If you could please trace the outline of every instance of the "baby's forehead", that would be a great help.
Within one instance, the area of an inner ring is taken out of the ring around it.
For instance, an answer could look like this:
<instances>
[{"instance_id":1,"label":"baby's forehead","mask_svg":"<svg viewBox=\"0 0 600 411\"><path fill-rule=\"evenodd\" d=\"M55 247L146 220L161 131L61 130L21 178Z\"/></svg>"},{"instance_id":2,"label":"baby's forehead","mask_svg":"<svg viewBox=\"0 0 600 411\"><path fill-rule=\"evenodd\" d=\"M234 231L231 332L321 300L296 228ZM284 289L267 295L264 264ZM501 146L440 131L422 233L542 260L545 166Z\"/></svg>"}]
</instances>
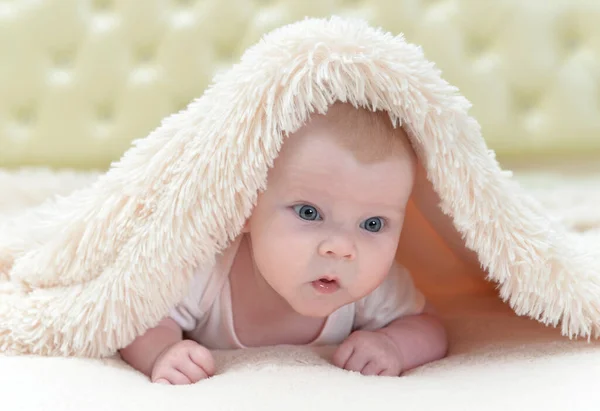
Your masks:
<instances>
[{"instance_id":1,"label":"baby's forehead","mask_svg":"<svg viewBox=\"0 0 600 411\"><path fill-rule=\"evenodd\" d=\"M389 147L394 143L386 144L372 140L378 140L373 134L360 135L355 132L339 128L317 126L304 128L286 138L278 157L275 161L275 166L283 169L292 168L305 168L318 172L321 167L329 166L333 162L340 165L350 163L359 168L371 168L375 165L389 163L409 163L413 160L412 149L401 147ZM393 136L387 136L388 140L398 138ZM359 144L353 140L363 139ZM398 141L396 146L401 145Z\"/></svg>"},{"instance_id":2,"label":"baby's forehead","mask_svg":"<svg viewBox=\"0 0 600 411\"><path fill-rule=\"evenodd\" d=\"M350 176L336 175L324 173L320 174L310 171L303 174L299 174L297 178L293 178L286 181L286 184L280 186L279 192L286 195L291 196L310 198L326 198L330 199L343 198L354 198L365 204L370 204L386 202L391 204L395 204L394 199L399 197L402 192L402 183L400 179L389 178L372 180L368 178L353 178L357 175Z\"/></svg>"},{"instance_id":3,"label":"baby's forehead","mask_svg":"<svg viewBox=\"0 0 600 411\"><path fill-rule=\"evenodd\" d=\"M392 156L407 157L411 160L415 159L415 154L407 134L401 126L394 127L387 112L372 112L365 109L357 109L348 104L336 104L324 115L313 116L309 121L287 137L284 142L284 150L291 151L302 145L310 145L321 150L327 149L331 156L341 152L350 152L360 161L365 163L378 162ZM319 147L325 145L325 148Z\"/></svg>"},{"instance_id":4,"label":"baby's forehead","mask_svg":"<svg viewBox=\"0 0 600 411\"><path fill-rule=\"evenodd\" d=\"M332 117L328 115L315 118L284 139L282 148L269 173L267 184L267 191L273 184L279 193L289 192L295 185L303 185L305 190L319 190L325 195L350 196L354 190L378 199L392 198L394 203L399 198L404 199L407 186L413 187L411 182L414 178L414 157L408 152L413 150L402 145L410 143L401 140L404 136L390 134L390 128L382 127L360 130L350 127L358 123L339 121L344 116Z\"/></svg>"},{"instance_id":5,"label":"baby's forehead","mask_svg":"<svg viewBox=\"0 0 600 411\"><path fill-rule=\"evenodd\" d=\"M410 185L412 167L407 160L396 157L392 157L379 162L363 163L357 160L349 150L342 147L337 147L335 143L319 141L313 147L309 144L304 145L297 150L276 163L268 179L267 189L272 188L282 195L333 199L338 198L346 198L352 201L360 201L371 199L377 202L388 202L394 204L404 201L406 194L406 187Z\"/></svg>"}]
</instances>

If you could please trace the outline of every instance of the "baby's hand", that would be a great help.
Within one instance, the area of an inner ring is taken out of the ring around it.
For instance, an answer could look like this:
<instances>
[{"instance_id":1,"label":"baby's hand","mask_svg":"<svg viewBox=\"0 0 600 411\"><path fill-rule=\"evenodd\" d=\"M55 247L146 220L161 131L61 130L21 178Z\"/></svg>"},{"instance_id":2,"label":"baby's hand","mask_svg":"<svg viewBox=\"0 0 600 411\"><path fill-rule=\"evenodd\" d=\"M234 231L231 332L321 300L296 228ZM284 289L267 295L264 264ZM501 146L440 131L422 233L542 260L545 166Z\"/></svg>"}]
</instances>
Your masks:
<instances>
[{"instance_id":1,"label":"baby's hand","mask_svg":"<svg viewBox=\"0 0 600 411\"><path fill-rule=\"evenodd\" d=\"M192 340L182 340L168 348L158 357L154 364L151 376L151 381L158 383L178 385L195 383L203 379L214 375L215 371L215 365L213 357L209 350Z\"/></svg>"},{"instance_id":2,"label":"baby's hand","mask_svg":"<svg viewBox=\"0 0 600 411\"><path fill-rule=\"evenodd\" d=\"M354 332L338 347L333 356L333 364L341 368L351 371L357 371L364 375L399 376L402 371L402 354L390 337L383 333L377 332L359 330Z\"/></svg>"}]
</instances>

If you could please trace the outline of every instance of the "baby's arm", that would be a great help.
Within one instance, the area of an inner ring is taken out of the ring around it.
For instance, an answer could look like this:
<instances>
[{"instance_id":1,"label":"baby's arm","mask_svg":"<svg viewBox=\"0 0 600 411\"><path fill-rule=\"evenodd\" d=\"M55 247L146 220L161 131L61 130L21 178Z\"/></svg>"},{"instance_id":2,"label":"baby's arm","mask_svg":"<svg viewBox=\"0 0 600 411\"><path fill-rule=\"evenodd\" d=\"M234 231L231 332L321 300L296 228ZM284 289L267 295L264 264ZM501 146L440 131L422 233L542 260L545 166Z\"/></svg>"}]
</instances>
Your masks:
<instances>
[{"instance_id":1,"label":"baby's arm","mask_svg":"<svg viewBox=\"0 0 600 411\"><path fill-rule=\"evenodd\" d=\"M354 332L338 347L333 357L333 363L337 366L347 370L360 372L365 375L374 375L397 376L406 371L419 366L442 358L446 355L448 344L445 329L440 320L431 311L420 314L398 318L385 327L374 331L360 330Z\"/></svg>"},{"instance_id":2,"label":"baby's arm","mask_svg":"<svg viewBox=\"0 0 600 411\"><path fill-rule=\"evenodd\" d=\"M379 287L366 297L356 303L354 327L355 331L341 344L334 354L333 363L339 367L369 375L384 375L397 376L403 372L429 362L443 358L447 351L447 336L443 325L423 296L416 288L408 270L396 262L391 267L389 275Z\"/></svg>"},{"instance_id":3,"label":"baby's arm","mask_svg":"<svg viewBox=\"0 0 600 411\"><path fill-rule=\"evenodd\" d=\"M165 318L154 328L150 329L144 334L135 339L132 343L120 351L121 357L134 368L151 378L151 381L169 384L190 384L213 375L215 371L214 360L209 350L192 340L183 340L182 331L178 324L171 318Z\"/></svg>"},{"instance_id":4,"label":"baby's arm","mask_svg":"<svg viewBox=\"0 0 600 411\"><path fill-rule=\"evenodd\" d=\"M442 358L446 355L448 347L448 342L445 328L433 311L428 305L423 314L399 318L377 332L389 337L394 344L401 356L401 372L405 371Z\"/></svg>"},{"instance_id":5,"label":"baby's arm","mask_svg":"<svg viewBox=\"0 0 600 411\"><path fill-rule=\"evenodd\" d=\"M146 375L151 376L153 367L157 359L165 350L178 342L182 341L182 330L175 321L170 318L165 318L154 328L149 329L142 335L136 338L131 344L120 350L120 354L123 359L134 368Z\"/></svg>"}]
</instances>

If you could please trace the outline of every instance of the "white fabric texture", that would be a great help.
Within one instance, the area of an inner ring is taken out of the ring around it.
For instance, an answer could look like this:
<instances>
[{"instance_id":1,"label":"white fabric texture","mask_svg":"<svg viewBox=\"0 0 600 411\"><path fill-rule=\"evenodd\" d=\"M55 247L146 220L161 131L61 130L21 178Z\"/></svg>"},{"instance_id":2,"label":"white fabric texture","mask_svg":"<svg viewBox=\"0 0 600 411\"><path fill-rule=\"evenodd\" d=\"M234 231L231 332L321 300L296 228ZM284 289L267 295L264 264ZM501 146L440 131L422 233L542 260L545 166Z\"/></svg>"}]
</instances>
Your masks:
<instances>
[{"instance_id":1,"label":"white fabric texture","mask_svg":"<svg viewBox=\"0 0 600 411\"><path fill-rule=\"evenodd\" d=\"M185 332L185 337L196 341L210 349L236 349L247 348L239 339L235 331L229 275L233 261L238 251L241 238L237 237L228 248L218 255L214 266L206 276L203 271L193 278L187 296L168 314ZM340 344L355 330L373 330L382 328L398 318L422 313L425 305L425 297L415 286L410 274L405 267L399 266L393 269L380 286L358 301L339 308L328 317L319 335L308 345L319 346Z\"/></svg>"}]
</instances>

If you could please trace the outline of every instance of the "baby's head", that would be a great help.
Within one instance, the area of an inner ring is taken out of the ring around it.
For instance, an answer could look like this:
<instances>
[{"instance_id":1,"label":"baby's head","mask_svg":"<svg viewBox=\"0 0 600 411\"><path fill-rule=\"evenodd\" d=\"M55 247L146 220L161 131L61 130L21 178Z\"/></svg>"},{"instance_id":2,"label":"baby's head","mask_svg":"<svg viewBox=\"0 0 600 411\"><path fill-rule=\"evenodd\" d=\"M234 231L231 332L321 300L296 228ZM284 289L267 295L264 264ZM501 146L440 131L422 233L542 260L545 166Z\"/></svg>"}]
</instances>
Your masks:
<instances>
[{"instance_id":1,"label":"baby's head","mask_svg":"<svg viewBox=\"0 0 600 411\"><path fill-rule=\"evenodd\" d=\"M321 317L327 316L340 307L363 297L375 289L385 278L393 262L415 176L416 158L407 136L401 128L394 128L387 113L357 109L349 104L337 103L330 107L326 115L313 116L308 123L287 139L268 176L266 191L262 192L244 230L249 233L256 267L268 284L290 304L293 309L303 315Z\"/></svg>"}]
</instances>

